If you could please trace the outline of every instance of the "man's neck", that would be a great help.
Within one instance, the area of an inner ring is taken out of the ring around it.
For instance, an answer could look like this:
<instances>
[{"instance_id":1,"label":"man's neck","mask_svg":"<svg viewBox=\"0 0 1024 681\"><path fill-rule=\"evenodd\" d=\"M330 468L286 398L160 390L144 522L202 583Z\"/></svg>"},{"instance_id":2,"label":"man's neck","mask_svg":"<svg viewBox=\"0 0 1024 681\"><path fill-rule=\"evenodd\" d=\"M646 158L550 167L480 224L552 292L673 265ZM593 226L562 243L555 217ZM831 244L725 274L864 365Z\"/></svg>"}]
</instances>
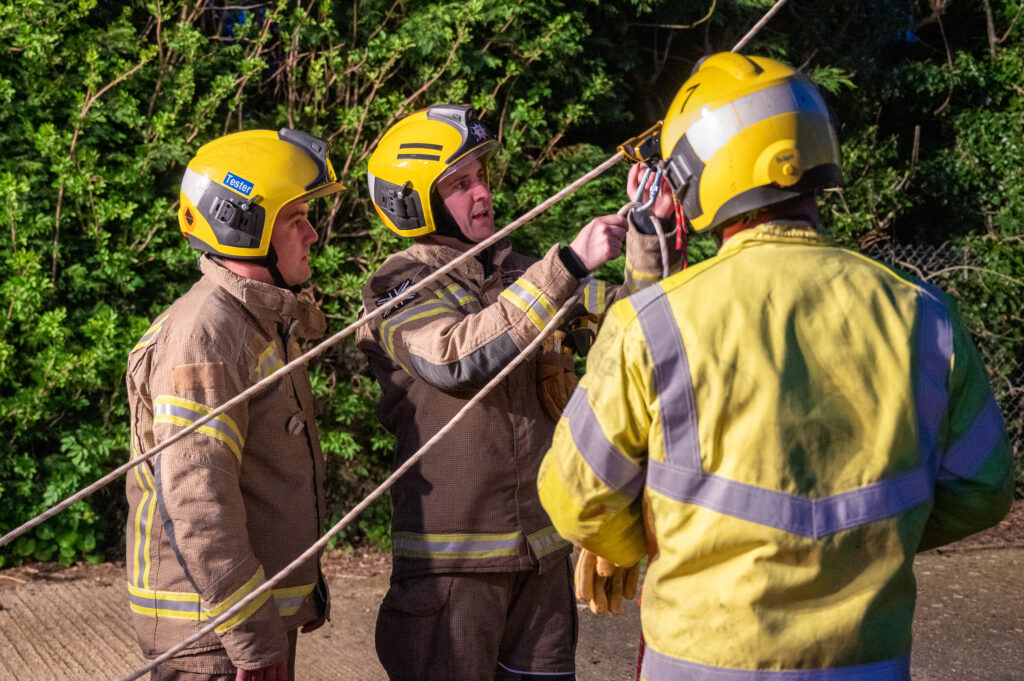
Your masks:
<instances>
[{"instance_id":1,"label":"man's neck","mask_svg":"<svg viewBox=\"0 0 1024 681\"><path fill-rule=\"evenodd\" d=\"M240 276L268 284L274 285L272 276L265 266L250 261L246 261L223 258L216 258L216 261L230 271Z\"/></svg>"}]
</instances>

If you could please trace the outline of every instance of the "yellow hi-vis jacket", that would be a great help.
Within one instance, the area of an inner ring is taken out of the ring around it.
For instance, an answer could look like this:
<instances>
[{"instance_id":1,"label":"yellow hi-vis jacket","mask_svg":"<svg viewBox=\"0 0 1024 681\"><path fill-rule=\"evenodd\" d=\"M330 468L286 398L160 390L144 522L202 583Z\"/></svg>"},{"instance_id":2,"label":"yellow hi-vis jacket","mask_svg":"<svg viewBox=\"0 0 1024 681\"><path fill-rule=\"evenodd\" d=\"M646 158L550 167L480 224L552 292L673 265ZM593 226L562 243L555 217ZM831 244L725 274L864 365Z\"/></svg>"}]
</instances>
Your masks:
<instances>
[{"instance_id":1,"label":"yellow hi-vis jacket","mask_svg":"<svg viewBox=\"0 0 1024 681\"><path fill-rule=\"evenodd\" d=\"M129 602L142 651L147 658L155 657L195 632L256 589L319 539L325 510L323 487L325 464L316 428L310 382L303 366L282 377L266 389L214 419L127 473L126 485L129 509L127 533L127 563ZM131 416L131 449L133 458L161 443L299 355L298 338L318 338L326 330L323 313L288 290L239 276L205 256L199 261L205 276L157 318L129 354L127 381ZM288 653L287 632L326 614L327 596L317 557L310 558L276 586L174 659L171 667L198 673L231 673L234 668L257 669Z\"/></svg>"},{"instance_id":2,"label":"yellow hi-vis jacket","mask_svg":"<svg viewBox=\"0 0 1024 681\"><path fill-rule=\"evenodd\" d=\"M812 231L776 223L736 234L715 257L613 306L588 360L588 370L564 414L539 473L539 496L560 535L618 563L631 564L646 554L640 495L649 501L659 552L647 571L641 612L646 648L641 677L649 681L792 681L907 681L915 594L913 555L995 524L1008 511L1012 495L1011 456L1000 412L991 394L983 364L950 301L938 291L856 253L836 248Z\"/></svg>"}]
</instances>

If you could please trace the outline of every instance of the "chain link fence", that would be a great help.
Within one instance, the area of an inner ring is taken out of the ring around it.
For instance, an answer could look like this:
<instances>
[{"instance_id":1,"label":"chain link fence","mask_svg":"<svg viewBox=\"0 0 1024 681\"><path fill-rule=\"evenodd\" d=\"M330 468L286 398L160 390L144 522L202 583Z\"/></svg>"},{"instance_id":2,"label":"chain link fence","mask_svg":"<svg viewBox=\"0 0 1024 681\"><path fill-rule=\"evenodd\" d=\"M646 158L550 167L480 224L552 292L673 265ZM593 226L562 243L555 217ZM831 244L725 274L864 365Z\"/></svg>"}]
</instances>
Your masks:
<instances>
[{"instance_id":1,"label":"chain link fence","mask_svg":"<svg viewBox=\"0 0 1024 681\"><path fill-rule=\"evenodd\" d=\"M967 303L966 297L987 271L977 257L968 248L948 243L938 245L900 244L883 241L861 248L864 254L910 273L923 280L938 286L958 299L961 307ZM1024 468L1024 364L1020 361L1024 356L1024 343L1018 334L995 333L980 324L970 324L972 334L989 371L994 393L1001 407L1018 468ZM998 280L1000 286L1021 287L1018 282L1006 278ZM1024 291L1018 291L1017 295L1024 295Z\"/></svg>"}]
</instances>

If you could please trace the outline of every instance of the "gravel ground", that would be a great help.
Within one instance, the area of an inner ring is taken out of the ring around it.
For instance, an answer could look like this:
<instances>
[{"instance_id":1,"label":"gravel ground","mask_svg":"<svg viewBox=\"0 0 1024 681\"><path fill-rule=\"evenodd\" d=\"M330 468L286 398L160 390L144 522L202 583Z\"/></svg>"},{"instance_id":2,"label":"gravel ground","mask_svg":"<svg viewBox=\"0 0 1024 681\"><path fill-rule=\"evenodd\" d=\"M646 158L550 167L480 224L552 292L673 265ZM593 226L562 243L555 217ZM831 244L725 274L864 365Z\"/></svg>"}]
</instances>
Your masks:
<instances>
[{"instance_id":1,"label":"gravel ground","mask_svg":"<svg viewBox=\"0 0 1024 681\"><path fill-rule=\"evenodd\" d=\"M1024 681L1024 503L1018 503L1009 519L994 529L952 547L920 555L914 563L919 585L912 664L913 681ZM129 623L123 565L108 564L60 569L52 565L27 566L0 572L0 681L88 681L121 679L143 664ZM373 634L377 608L388 584L388 555L365 552L350 556L331 556L324 569L332 585L333 622L299 639L298 677L304 681L385 681L374 651ZM628 603L620 617L595 616L583 608L580 612L580 638L577 656L578 681L631 681L634 677L639 628L639 608Z\"/></svg>"}]
</instances>

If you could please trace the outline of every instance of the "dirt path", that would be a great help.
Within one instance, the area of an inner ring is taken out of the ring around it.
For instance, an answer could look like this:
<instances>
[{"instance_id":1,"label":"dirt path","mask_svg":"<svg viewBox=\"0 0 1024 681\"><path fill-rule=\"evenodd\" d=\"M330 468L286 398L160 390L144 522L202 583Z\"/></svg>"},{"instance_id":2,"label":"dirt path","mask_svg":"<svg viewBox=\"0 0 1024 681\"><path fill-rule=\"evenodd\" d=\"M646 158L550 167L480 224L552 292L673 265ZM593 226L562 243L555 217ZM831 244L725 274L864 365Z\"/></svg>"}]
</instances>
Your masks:
<instances>
[{"instance_id":1,"label":"dirt path","mask_svg":"<svg viewBox=\"0 0 1024 681\"><path fill-rule=\"evenodd\" d=\"M1024 681L1024 503L1019 503L1008 521L949 550L922 553L914 563L920 591L914 626L912 681ZM0 681L116 681L143 665L129 620L123 566L106 564L61 570L43 566L19 568L0 572ZM387 555L373 553L328 559L325 570L332 587L333 621L318 631L299 637L298 677L303 681L387 681L374 652L373 632L377 609L387 587L389 568ZM578 681L633 681L639 628L639 608L628 603L619 618L599 617L581 609L577 669Z\"/></svg>"}]
</instances>

